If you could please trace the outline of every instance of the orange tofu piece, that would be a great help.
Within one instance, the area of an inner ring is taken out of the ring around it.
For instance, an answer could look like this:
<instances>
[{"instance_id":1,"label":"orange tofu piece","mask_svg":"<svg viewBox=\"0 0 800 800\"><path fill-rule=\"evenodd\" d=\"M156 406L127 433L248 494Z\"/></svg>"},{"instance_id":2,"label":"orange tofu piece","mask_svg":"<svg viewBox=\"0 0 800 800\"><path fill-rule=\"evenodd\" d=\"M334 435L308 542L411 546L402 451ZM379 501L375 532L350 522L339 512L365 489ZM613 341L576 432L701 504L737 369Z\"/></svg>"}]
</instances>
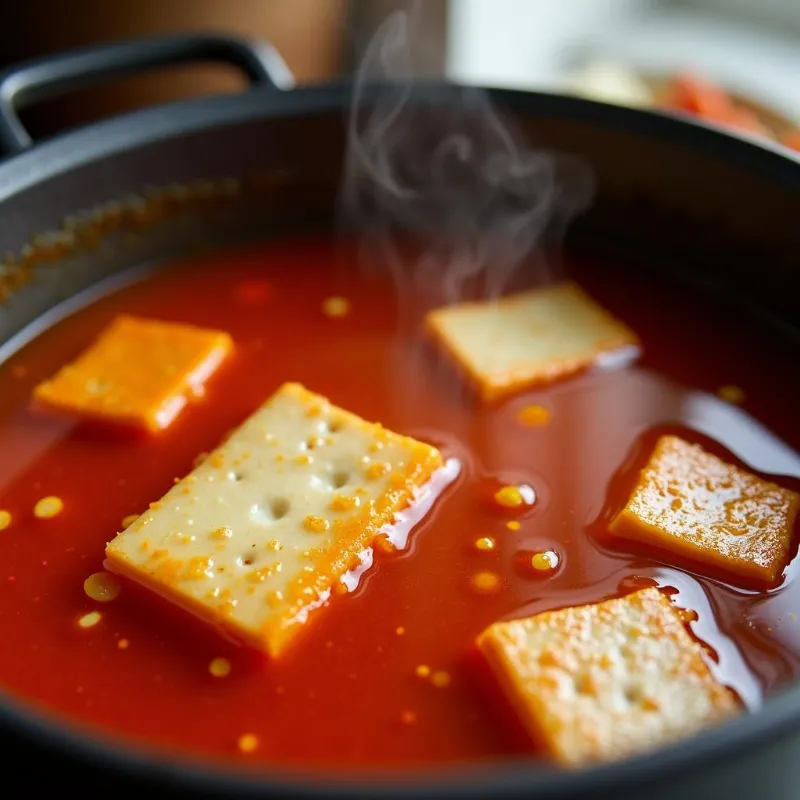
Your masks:
<instances>
[{"instance_id":1,"label":"orange tofu piece","mask_svg":"<svg viewBox=\"0 0 800 800\"><path fill-rule=\"evenodd\" d=\"M611 523L611 531L617 536L650 544L726 573L732 580L741 579L771 586L778 580L788 560L793 536L793 528L800 498L797 494L726 463L702 448L674 436L663 436L659 440L625 507Z\"/></svg>"},{"instance_id":2,"label":"orange tofu piece","mask_svg":"<svg viewBox=\"0 0 800 800\"><path fill-rule=\"evenodd\" d=\"M478 638L478 645L529 734L564 766L573 767L620 759L667 744L735 714L740 707L737 698L713 677L702 655L702 648L689 634L676 607L666 595L653 587L597 604L543 613L532 617L493 624Z\"/></svg>"},{"instance_id":3,"label":"orange tofu piece","mask_svg":"<svg viewBox=\"0 0 800 800\"><path fill-rule=\"evenodd\" d=\"M167 428L188 402L189 397L200 392L203 384L223 361L234 345L228 333L186 325L121 315L114 320L76 361L63 367L54 377L39 384L34 391L34 400L43 407L59 412L70 413L90 420L155 431Z\"/></svg>"},{"instance_id":4,"label":"orange tofu piece","mask_svg":"<svg viewBox=\"0 0 800 800\"><path fill-rule=\"evenodd\" d=\"M467 302L434 310L427 315L425 324L428 333L473 382L483 402L492 402L534 386L554 382L592 367L608 367L626 364L639 353L639 342L634 332L599 306L577 284L567 282L506 296L496 301Z\"/></svg>"}]
</instances>

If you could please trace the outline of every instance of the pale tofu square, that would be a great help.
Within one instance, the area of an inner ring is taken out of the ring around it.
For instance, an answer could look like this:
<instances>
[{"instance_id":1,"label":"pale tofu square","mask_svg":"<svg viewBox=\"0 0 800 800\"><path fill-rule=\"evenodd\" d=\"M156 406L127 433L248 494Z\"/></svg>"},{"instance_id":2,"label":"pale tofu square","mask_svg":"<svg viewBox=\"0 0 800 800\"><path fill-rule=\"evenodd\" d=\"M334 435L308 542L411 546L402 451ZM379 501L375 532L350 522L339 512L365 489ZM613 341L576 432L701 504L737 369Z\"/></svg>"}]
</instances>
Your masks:
<instances>
[{"instance_id":1,"label":"pale tofu square","mask_svg":"<svg viewBox=\"0 0 800 800\"><path fill-rule=\"evenodd\" d=\"M106 547L108 568L146 586L240 640L277 657L306 625L310 614L321 608L338 591L348 591L342 578L361 564L361 557L403 509L414 504L421 491L443 465L442 455L433 447L365 421L296 384L285 384L216 450Z\"/></svg>"},{"instance_id":2,"label":"pale tofu square","mask_svg":"<svg viewBox=\"0 0 800 800\"><path fill-rule=\"evenodd\" d=\"M479 636L478 645L530 736L563 766L576 767L621 759L671 743L727 718L738 712L739 704L734 695L714 678L704 660L701 647L686 630L680 611L659 589L648 588L623 597L588 606L574 607L492 625Z\"/></svg>"},{"instance_id":3,"label":"pale tofu square","mask_svg":"<svg viewBox=\"0 0 800 800\"><path fill-rule=\"evenodd\" d=\"M508 296L495 301L469 302L437 309L427 314L426 327L428 332L476 386L483 402L491 402L534 386L549 383L593 367L608 367L628 364L639 352L639 342L633 331L602 308L574 283L567 282Z\"/></svg>"},{"instance_id":4,"label":"pale tofu square","mask_svg":"<svg viewBox=\"0 0 800 800\"><path fill-rule=\"evenodd\" d=\"M645 543L694 561L700 566L718 571L729 580L771 586L778 581L790 557L795 520L800 499L797 494L723 461L701 447L674 436L663 436L659 440L626 505L611 523L611 532L620 537Z\"/></svg>"}]
</instances>

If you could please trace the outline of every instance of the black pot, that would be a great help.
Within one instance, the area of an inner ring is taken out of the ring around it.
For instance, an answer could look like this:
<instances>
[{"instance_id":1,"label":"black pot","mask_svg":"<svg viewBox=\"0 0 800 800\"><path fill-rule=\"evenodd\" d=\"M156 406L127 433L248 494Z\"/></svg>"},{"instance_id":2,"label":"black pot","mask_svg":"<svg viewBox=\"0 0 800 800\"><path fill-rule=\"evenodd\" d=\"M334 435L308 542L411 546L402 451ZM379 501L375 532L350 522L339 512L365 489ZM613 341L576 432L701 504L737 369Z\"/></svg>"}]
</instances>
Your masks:
<instances>
[{"instance_id":1,"label":"black pot","mask_svg":"<svg viewBox=\"0 0 800 800\"><path fill-rule=\"evenodd\" d=\"M111 45L22 66L0 76L0 143L11 155L0 167L0 253L10 253L0 271L0 288L9 291L0 308L0 358L22 344L39 320L46 322L87 301L94 286L137 264L291 227L299 230L332 225L344 149L344 119L352 88L345 83L284 91L288 74L272 50L216 37L193 37ZM664 270L664 280L690 280L731 297L748 314L758 314L800 344L797 298L800 273L800 161L787 150L665 115L539 93L492 91L491 100L512 115L538 145L578 155L595 170L598 192L593 208L571 228L566 247L646 252L652 268ZM167 761L163 754L135 750L0 695L3 797L27 796L48 789L185 796L400 797L630 798L704 800L714 796L772 799L793 796L800 772L800 685L769 699L762 711L645 757L570 774L531 763L507 762L434 774L397 775L355 786L296 775L252 778L213 772L196 763ZM183 61L212 59L242 67L255 85L244 94L198 100L137 112L33 145L16 117L16 107L111 75ZM451 96L443 85L420 88L419 97L446 104ZM787 402L797 402L797 383L787 377ZM366 106L376 97L375 87L363 93Z\"/></svg>"}]
</instances>

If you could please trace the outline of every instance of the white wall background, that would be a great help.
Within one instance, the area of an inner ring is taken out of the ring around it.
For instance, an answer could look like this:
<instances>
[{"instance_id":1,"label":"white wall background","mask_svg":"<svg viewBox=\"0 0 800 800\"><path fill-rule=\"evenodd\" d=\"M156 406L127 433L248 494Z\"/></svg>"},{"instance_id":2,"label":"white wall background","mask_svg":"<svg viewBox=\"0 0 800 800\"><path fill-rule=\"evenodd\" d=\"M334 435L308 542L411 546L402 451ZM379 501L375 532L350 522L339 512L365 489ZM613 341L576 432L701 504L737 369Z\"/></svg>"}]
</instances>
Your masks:
<instances>
[{"instance_id":1,"label":"white wall background","mask_svg":"<svg viewBox=\"0 0 800 800\"><path fill-rule=\"evenodd\" d=\"M739 91L745 92L800 121L800 0L685 0L678 2L651 0L451 0L449 17L447 73L454 80L500 86L551 87L577 58L592 53L627 61L636 67L658 72L693 67Z\"/></svg>"}]
</instances>

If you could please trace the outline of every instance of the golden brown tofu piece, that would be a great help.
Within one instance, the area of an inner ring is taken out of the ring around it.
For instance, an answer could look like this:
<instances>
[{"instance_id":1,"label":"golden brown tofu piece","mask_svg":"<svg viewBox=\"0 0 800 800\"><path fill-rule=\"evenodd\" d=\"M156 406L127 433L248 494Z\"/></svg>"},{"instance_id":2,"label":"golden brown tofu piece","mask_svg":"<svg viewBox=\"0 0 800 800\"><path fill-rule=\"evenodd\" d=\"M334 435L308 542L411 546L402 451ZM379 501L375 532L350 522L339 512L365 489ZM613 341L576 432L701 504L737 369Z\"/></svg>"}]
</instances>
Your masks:
<instances>
[{"instance_id":1,"label":"golden brown tofu piece","mask_svg":"<svg viewBox=\"0 0 800 800\"><path fill-rule=\"evenodd\" d=\"M54 377L39 384L34 391L35 402L50 410L72 414L90 420L155 431L166 429L231 351L233 344L228 333L193 326L120 315L76 361L63 367Z\"/></svg>"},{"instance_id":2,"label":"golden brown tofu piece","mask_svg":"<svg viewBox=\"0 0 800 800\"><path fill-rule=\"evenodd\" d=\"M675 741L735 714L740 707L736 697L713 677L702 655L702 649L685 628L680 612L666 595L653 587L623 597L595 604L539 614L534 617L492 624L478 639L478 645L530 736L564 766L575 767L624 758Z\"/></svg>"},{"instance_id":3,"label":"golden brown tofu piece","mask_svg":"<svg viewBox=\"0 0 800 800\"><path fill-rule=\"evenodd\" d=\"M674 436L663 436L659 440L649 461L643 470L626 506L611 523L611 530L617 536L650 544L723 572L734 582L738 579L769 586L777 582L789 558L799 498L797 494L724 462L702 448Z\"/></svg>"}]
</instances>

